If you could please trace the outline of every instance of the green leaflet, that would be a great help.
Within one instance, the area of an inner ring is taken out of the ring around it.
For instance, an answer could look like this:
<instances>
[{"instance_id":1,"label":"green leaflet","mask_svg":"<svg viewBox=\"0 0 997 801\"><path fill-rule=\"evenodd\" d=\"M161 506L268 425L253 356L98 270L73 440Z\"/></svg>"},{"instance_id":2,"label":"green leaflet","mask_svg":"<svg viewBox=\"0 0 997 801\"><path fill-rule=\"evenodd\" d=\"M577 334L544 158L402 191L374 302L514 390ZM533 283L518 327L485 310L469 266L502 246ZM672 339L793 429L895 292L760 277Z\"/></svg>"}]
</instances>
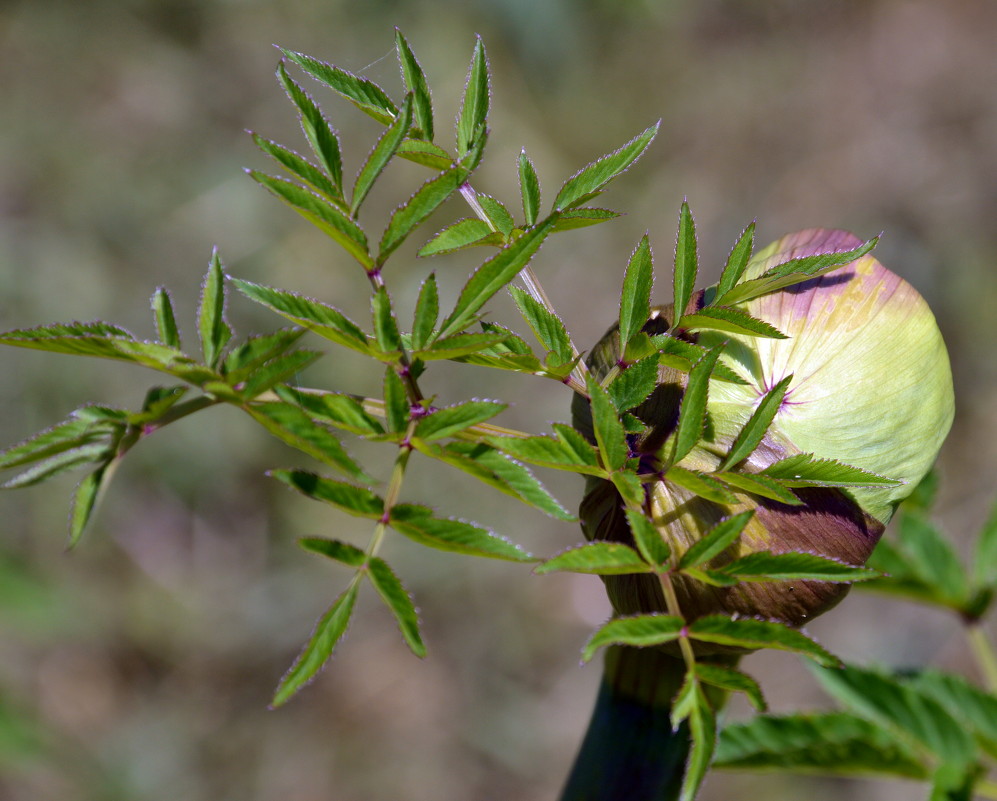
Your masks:
<instances>
[{"instance_id":1,"label":"green leaflet","mask_svg":"<svg viewBox=\"0 0 997 801\"><path fill-rule=\"evenodd\" d=\"M667 470L665 479L676 484L705 499L715 503L728 504L736 502L736 497L719 482L707 475L698 471L690 470L674 465Z\"/></svg>"},{"instance_id":2,"label":"green leaflet","mask_svg":"<svg viewBox=\"0 0 997 801\"><path fill-rule=\"evenodd\" d=\"M315 676L329 658L336 645L347 629L354 607L359 584L354 581L336 600L318 623L312 637L288 672L282 679L276 690L272 703L273 708L285 703Z\"/></svg>"},{"instance_id":3,"label":"green leaflet","mask_svg":"<svg viewBox=\"0 0 997 801\"><path fill-rule=\"evenodd\" d=\"M859 581L879 577L879 572L872 569L847 565L836 560L814 554L800 552L772 553L765 550L748 554L713 571L743 581L810 580L836 582L848 582Z\"/></svg>"},{"instance_id":4,"label":"green leaflet","mask_svg":"<svg viewBox=\"0 0 997 801\"><path fill-rule=\"evenodd\" d=\"M348 99L362 111L382 123L389 124L397 113L397 108L384 91L370 80L362 78L309 56L282 48L284 55L314 78Z\"/></svg>"},{"instance_id":5,"label":"green leaflet","mask_svg":"<svg viewBox=\"0 0 997 801\"><path fill-rule=\"evenodd\" d=\"M381 520L384 510L384 501L368 488L326 478L304 470L289 470L281 469L269 471L269 475L309 498L325 502L355 516L376 520Z\"/></svg>"},{"instance_id":6,"label":"green leaflet","mask_svg":"<svg viewBox=\"0 0 997 801\"><path fill-rule=\"evenodd\" d=\"M355 218L360 207L373 185L397 151L410 127L412 119L412 97L409 93L394 119L381 136L361 168L355 180L350 207L350 217Z\"/></svg>"},{"instance_id":7,"label":"green leaflet","mask_svg":"<svg viewBox=\"0 0 997 801\"><path fill-rule=\"evenodd\" d=\"M507 404L490 401L469 401L451 406L431 410L429 414L420 419L415 430L415 436L428 441L452 436L469 427L476 425L494 417L506 408Z\"/></svg>"},{"instance_id":8,"label":"green leaflet","mask_svg":"<svg viewBox=\"0 0 997 801\"><path fill-rule=\"evenodd\" d=\"M410 161L435 170L444 171L453 166L452 158L446 150L429 142L415 139L406 139L398 149L397 155Z\"/></svg>"},{"instance_id":9,"label":"green leaflet","mask_svg":"<svg viewBox=\"0 0 997 801\"><path fill-rule=\"evenodd\" d=\"M501 346L509 337L501 335L467 333L454 335L436 340L427 348L413 351L412 356L425 361L444 359L460 359L477 354L493 352L497 346Z\"/></svg>"},{"instance_id":10,"label":"green leaflet","mask_svg":"<svg viewBox=\"0 0 997 801\"><path fill-rule=\"evenodd\" d=\"M617 410L621 412L625 412L641 404L656 388L658 380L658 354L653 354L631 364L619 372L614 380L606 388Z\"/></svg>"},{"instance_id":11,"label":"green leaflet","mask_svg":"<svg viewBox=\"0 0 997 801\"><path fill-rule=\"evenodd\" d=\"M934 596L940 603L959 609L968 603L971 594L969 578L952 545L929 521L916 514L902 515L898 535L899 546L913 574L931 588Z\"/></svg>"},{"instance_id":12,"label":"green leaflet","mask_svg":"<svg viewBox=\"0 0 997 801\"><path fill-rule=\"evenodd\" d=\"M574 357L572 343L561 319L523 290L517 287L511 287L509 291L524 319L546 351L552 354L555 364L560 365L571 361Z\"/></svg>"},{"instance_id":13,"label":"green leaflet","mask_svg":"<svg viewBox=\"0 0 997 801\"><path fill-rule=\"evenodd\" d=\"M760 443L773 419L778 412L792 380L793 376L789 375L784 378L771 389L763 398L747 422L738 434L727 456L718 468L720 472L728 470L748 457Z\"/></svg>"},{"instance_id":14,"label":"green leaflet","mask_svg":"<svg viewBox=\"0 0 997 801\"><path fill-rule=\"evenodd\" d=\"M780 623L751 619L734 619L721 615L712 615L697 619L688 626L689 637L694 640L750 649L769 648L795 652L807 656L823 666L835 667L841 664L839 660L810 638L798 631Z\"/></svg>"},{"instance_id":15,"label":"green leaflet","mask_svg":"<svg viewBox=\"0 0 997 801\"><path fill-rule=\"evenodd\" d=\"M501 245L501 239L488 225L485 221L478 218L464 218L445 228L437 234L419 250L418 255L424 257L452 252L468 247L482 245Z\"/></svg>"},{"instance_id":16,"label":"green leaflet","mask_svg":"<svg viewBox=\"0 0 997 801\"><path fill-rule=\"evenodd\" d=\"M621 174L642 155L657 133L660 123L656 123L617 150L598 159L570 177L561 188L554 201L553 206L554 211L563 211L580 204L603 189L608 183Z\"/></svg>"},{"instance_id":17,"label":"green leaflet","mask_svg":"<svg viewBox=\"0 0 997 801\"><path fill-rule=\"evenodd\" d=\"M992 757L997 758L997 697L983 691L959 675L932 670L925 670L903 680L917 692L932 699L941 705L958 721L969 728L984 750Z\"/></svg>"},{"instance_id":18,"label":"green leaflet","mask_svg":"<svg viewBox=\"0 0 997 801\"><path fill-rule=\"evenodd\" d=\"M747 723L727 725L721 732L715 760L715 767L742 770L773 770L838 775L857 775L882 774L925 780L929 775L916 752L878 726L850 713L833 712L804 715L758 716Z\"/></svg>"},{"instance_id":19,"label":"green leaflet","mask_svg":"<svg viewBox=\"0 0 997 801\"><path fill-rule=\"evenodd\" d=\"M653 260L648 238L645 234L631 256L625 274L621 296L619 320L620 352L625 353L627 344L643 327L650 316L650 297L653 284Z\"/></svg>"},{"instance_id":20,"label":"green leaflet","mask_svg":"<svg viewBox=\"0 0 997 801\"><path fill-rule=\"evenodd\" d=\"M681 631L686 624L682 617L657 614L616 618L605 624L593 634L583 649L582 659L586 662L591 660L599 648L611 645L629 645L639 647L659 645L678 639Z\"/></svg>"},{"instance_id":21,"label":"green leaflet","mask_svg":"<svg viewBox=\"0 0 997 801\"><path fill-rule=\"evenodd\" d=\"M997 587L997 504L995 504L982 528L978 537L974 553L973 566L973 577L976 584L982 587Z\"/></svg>"},{"instance_id":22,"label":"green leaflet","mask_svg":"<svg viewBox=\"0 0 997 801\"><path fill-rule=\"evenodd\" d=\"M629 457L629 450L622 424L611 399L607 392L601 388L590 374L587 378L587 386L591 405L594 434L605 468L609 471L616 471L624 467Z\"/></svg>"},{"instance_id":23,"label":"green leaflet","mask_svg":"<svg viewBox=\"0 0 997 801\"><path fill-rule=\"evenodd\" d=\"M414 316L411 339L412 351L418 352L432 341L433 336L439 312L439 301L437 284L435 273L431 273L422 283L416 305Z\"/></svg>"},{"instance_id":24,"label":"green leaflet","mask_svg":"<svg viewBox=\"0 0 997 801\"><path fill-rule=\"evenodd\" d=\"M740 692L744 693L756 710L762 712L766 711L767 705L759 685L753 678L738 670L731 668L697 661L695 665L695 675L702 682L732 692Z\"/></svg>"},{"instance_id":25,"label":"green leaflet","mask_svg":"<svg viewBox=\"0 0 997 801\"><path fill-rule=\"evenodd\" d=\"M335 201L343 201L341 150L337 136L317 105L287 73L284 64L280 63L277 70L278 79L290 99L299 110L302 129L311 147L325 172L315 175L309 164L302 159L289 158L289 151L275 152L257 140L259 146L287 167Z\"/></svg>"},{"instance_id":26,"label":"green leaflet","mask_svg":"<svg viewBox=\"0 0 997 801\"><path fill-rule=\"evenodd\" d=\"M252 400L265 391L292 378L323 355L320 351L297 350L280 356L255 369L250 376L241 385L236 387L239 394L246 400Z\"/></svg>"},{"instance_id":27,"label":"green leaflet","mask_svg":"<svg viewBox=\"0 0 997 801\"><path fill-rule=\"evenodd\" d=\"M540 186L536 171L532 161L526 155L525 150L522 150L518 158L518 169L522 203L526 227L531 227L536 223L540 202Z\"/></svg>"},{"instance_id":28,"label":"green leaflet","mask_svg":"<svg viewBox=\"0 0 997 801\"><path fill-rule=\"evenodd\" d=\"M643 512L628 506L625 511L630 530L638 550L644 559L653 566L666 566L671 553L671 549L656 526L651 522Z\"/></svg>"},{"instance_id":29,"label":"green leaflet","mask_svg":"<svg viewBox=\"0 0 997 801\"><path fill-rule=\"evenodd\" d=\"M692 545L680 558L678 566L679 570L697 566L709 561L720 554L738 539L755 512L749 510L732 516L716 525L701 539Z\"/></svg>"},{"instance_id":30,"label":"green leaflet","mask_svg":"<svg viewBox=\"0 0 997 801\"><path fill-rule=\"evenodd\" d=\"M485 213L492 227L504 237L508 237L512 233L514 226L514 219L506 207L498 200L488 195L482 194L477 194L477 201Z\"/></svg>"},{"instance_id":31,"label":"green leaflet","mask_svg":"<svg viewBox=\"0 0 997 801\"><path fill-rule=\"evenodd\" d=\"M402 341L391 305L390 298L385 287L381 284L372 296L372 302L373 320L375 339L382 353L382 360L394 362L400 358L403 350Z\"/></svg>"},{"instance_id":32,"label":"green leaflet","mask_svg":"<svg viewBox=\"0 0 997 801\"><path fill-rule=\"evenodd\" d=\"M693 801L710 767L717 740L716 714L694 674L687 674L686 682L680 690L673 707L673 726L677 726L682 720L688 719L692 742L679 801Z\"/></svg>"},{"instance_id":33,"label":"green leaflet","mask_svg":"<svg viewBox=\"0 0 997 801\"><path fill-rule=\"evenodd\" d=\"M260 368L285 353L305 332L304 328L281 329L271 334L251 336L237 346L232 348L226 357L222 371L227 381L233 385L248 379Z\"/></svg>"},{"instance_id":34,"label":"green leaflet","mask_svg":"<svg viewBox=\"0 0 997 801\"><path fill-rule=\"evenodd\" d=\"M552 231L559 232L579 229L615 219L621 214L607 209L592 207L577 207L560 212L554 224Z\"/></svg>"},{"instance_id":35,"label":"green leaflet","mask_svg":"<svg viewBox=\"0 0 997 801\"><path fill-rule=\"evenodd\" d=\"M96 507L98 500L112 473L116 461L112 458L107 461L85 477L78 485L74 492L69 520L69 547L74 547L79 541Z\"/></svg>"},{"instance_id":36,"label":"green leaflet","mask_svg":"<svg viewBox=\"0 0 997 801\"><path fill-rule=\"evenodd\" d=\"M416 656L424 657L427 652L421 636L417 611L411 597L390 567L384 560L378 557L371 557L367 566L367 577L395 618L403 638L410 649Z\"/></svg>"},{"instance_id":37,"label":"green leaflet","mask_svg":"<svg viewBox=\"0 0 997 801\"><path fill-rule=\"evenodd\" d=\"M725 294L737 284L744 272L750 259L754 243L755 223L751 222L744 230L732 249L727 260L714 296L714 303L718 303L723 299Z\"/></svg>"},{"instance_id":38,"label":"green leaflet","mask_svg":"<svg viewBox=\"0 0 997 801\"><path fill-rule=\"evenodd\" d=\"M369 435L378 435L384 433L384 428L380 422L365 411L362 404L352 396L335 393L319 393L301 392L290 387L277 387L276 392L281 399L300 407L311 417L321 422L362 436Z\"/></svg>"},{"instance_id":39,"label":"green leaflet","mask_svg":"<svg viewBox=\"0 0 997 801\"><path fill-rule=\"evenodd\" d=\"M96 463L103 464L115 454L111 443L97 441L62 450L47 458L37 461L30 467L0 484L0 489L15 489L35 485L63 472Z\"/></svg>"},{"instance_id":40,"label":"green leaflet","mask_svg":"<svg viewBox=\"0 0 997 801\"><path fill-rule=\"evenodd\" d=\"M72 449L109 439L120 428L120 424L108 420L94 419L87 416L85 407L72 413L67 420L41 432L18 444L12 446L0 452L0 470L6 469L42 460Z\"/></svg>"},{"instance_id":41,"label":"green leaflet","mask_svg":"<svg viewBox=\"0 0 997 801\"><path fill-rule=\"evenodd\" d=\"M566 550L544 561L533 570L538 574L564 571L588 574L609 575L617 575L652 572L652 567L632 548L621 543L597 541Z\"/></svg>"},{"instance_id":42,"label":"green leaflet","mask_svg":"<svg viewBox=\"0 0 997 801\"><path fill-rule=\"evenodd\" d=\"M903 482L888 478L830 459L820 459L811 454L797 454L781 460L764 469L761 475L779 480L782 485L788 487L860 487L897 486Z\"/></svg>"},{"instance_id":43,"label":"green leaflet","mask_svg":"<svg viewBox=\"0 0 997 801\"><path fill-rule=\"evenodd\" d=\"M484 130L488 114L490 97L488 64L483 43L480 37L477 37L469 69L457 125L457 144L458 156L462 158L471 151Z\"/></svg>"},{"instance_id":44,"label":"green leaflet","mask_svg":"<svg viewBox=\"0 0 997 801\"><path fill-rule=\"evenodd\" d=\"M680 325L685 330L700 330L705 329L766 338L784 339L788 338L772 325L750 315L741 309L733 307L710 305L693 314L683 316Z\"/></svg>"},{"instance_id":45,"label":"green leaflet","mask_svg":"<svg viewBox=\"0 0 997 801\"><path fill-rule=\"evenodd\" d=\"M674 271L673 275L674 313L673 328L684 325L681 319L685 313L694 292L698 271L698 261L695 225L687 202L683 201L680 211L678 230L676 242Z\"/></svg>"},{"instance_id":46,"label":"green leaflet","mask_svg":"<svg viewBox=\"0 0 997 801\"><path fill-rule=\"evenodd\" d=\"M398 374L391 365L386 370L384 382L384 399L387 427L389 431L400 433L406 431L410 418L411 410L404 384Z\"/></svg>"},{"instance_id":47,"label":"green leaflet","mask_svg":"<svg viewBox=\"0 0 997 801\"><path fill-rule=\"evenodd\" d=\"M493 534L480 526L462 521L434 517L427 507L409 504L397 504L390 511L390 525L398 532L420 544L441 550L473 556L496 558L519 562L533 561L533 557L514 543Z\"/></svg>"},{"instance_id":48,"label":"green leaflet","mask_svg":"<svg viewBox=\"0 0 997 801\"><path fill-rule=\"evenodd\" d=\"M356 569L362 567L367 558L367 554L362 550L350 544L335 540L324 538L301 538L298 542L300 546L306 550L322 555Z\"/></svg>"},{"instance_id":49,"label":"green leaflet","mask_svg":"<svg viewBox=\"0 0 997 801\"><path fill-rule=\"evenodd\" d=\"M182 349L179 331L176 321L170 296L167 290L163 287L158 287L153 295L151 302L158 334L160 341L164 346L178 350Z\"/></svg>"},{"instance_id":50,"label":"green leaflet","mask_svg":"<svg viewBox=\"0 0 997 801\"><path fill-rule=\"evenodd\" d=\"M709 382L714 368L723 349L722 344L709 351L692 367L680 406L679 418L676 429L674 450L671 461L674 465L687 456L702 438L705 425L708 401Z\"/></svg>"},{"instance_id":51,"label":"green leaflet","mask_svg":"<svg viewBox=\"0 0 997 801\"><path fill-rule=\"evenodd\" d=\"M793 506L799 506L803 503L789 490L784 482L758 474L729 472L711 473L710 476L737 490L750 493L782 503Z\"/></svg>"},{"instance_id":52,"label":"green leaflet","mask_svg":"<svg viewBox=\"0 0 997 801\"><path fill-rule=\"evenodd\" d=\"M345 209L347 205L342 195L341 186L337 186L321 169L293 151L277 143L262 137L257 134L253 134L253 140L259 148L288 170L301 181L331 201Z\"/></svg>"},{"instance_id":53,"label":"green leaflet","mask_svg":"<svg viewBox=\"0 0 997 801\"><path fill-rule=\"evenodd\" d=\"M599 465L597 453L593 447L579 435L578 440L565 436L552 437L546 436L520 437L489 437L487 441L499 450L525 462L542 466L601 476L605 474Z\"/></svg>"},{"instance_id":54,"label":"green leaflet","mask_svg":"<svg viewBox=\"0 0 997 801\"><path fill-rule=\"evenodd\" d=\"M413 96L413 113L415 122L424 138L432 142L434 135L433 111L430 91L423 71L404 36L396 28L396 50L404 81L407 89Z\"/></svg>"},{"instance_id":55,"label":"green leaflet","mask_svg":"<svg viewBox=\"0 0 997 801\"><path fill-rule=\"evenodd\" d=\"M660 353L660 363L664 366L671 367L688 373L692 366L707 353L707 348L664 334L649 338L651 347L658 349ZM712 376L714 380L743 385L749 383L722 362L718 362L714 368Z\"/></svg>"}]
</instances>

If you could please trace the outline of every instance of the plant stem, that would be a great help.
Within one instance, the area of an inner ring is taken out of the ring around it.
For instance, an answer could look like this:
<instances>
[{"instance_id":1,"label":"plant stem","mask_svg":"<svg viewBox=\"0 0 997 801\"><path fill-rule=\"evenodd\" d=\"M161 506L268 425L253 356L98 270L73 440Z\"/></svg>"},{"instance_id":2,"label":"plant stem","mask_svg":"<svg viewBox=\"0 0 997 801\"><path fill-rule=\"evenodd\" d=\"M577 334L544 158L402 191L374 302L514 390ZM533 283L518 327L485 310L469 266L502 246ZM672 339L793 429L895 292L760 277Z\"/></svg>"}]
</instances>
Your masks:
<instances>
[{"instance_id":1,"label":"plant stem","mask_svg":"<svg viewBox=\"0 0 997 801\"><path fill-rule=\"evenodd\" d=\"M405 435L399 446L384 500L384 509L382 517L378 522L372 535L366 552L368 557L376 556L385 535L390 517L391 510L398 500L400 493L408 460L413 449L410 440L418 421L414 418L409 421Z\"/></svg>"},{"instance_id":2,"label":"plant stem","mask_svg":"<svg viewBox=\"0 0 997 801\"><path fill-rule=\"evenodd\" d=\"M970 645L989 690L997 693L997 657L981 623L977 621L969 624L967 628L967 635Z\"/></svg>"}]
</instances>

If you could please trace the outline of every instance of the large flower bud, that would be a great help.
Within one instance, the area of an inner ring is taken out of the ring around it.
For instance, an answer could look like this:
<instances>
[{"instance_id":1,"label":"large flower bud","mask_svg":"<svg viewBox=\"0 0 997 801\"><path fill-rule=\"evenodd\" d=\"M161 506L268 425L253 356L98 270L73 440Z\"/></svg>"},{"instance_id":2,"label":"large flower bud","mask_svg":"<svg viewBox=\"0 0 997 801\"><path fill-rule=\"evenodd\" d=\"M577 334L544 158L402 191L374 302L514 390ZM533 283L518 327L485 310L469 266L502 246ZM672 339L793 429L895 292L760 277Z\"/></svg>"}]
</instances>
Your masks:
<instances>
[{"instance_id":1,"label":"large flower bud","mask_svg":"<svg viewBox=\"0 0 997 801\"><path fill-rule=\"evenodd\" d=\"M706 436L679 465L707 473L716 469L763 396L786 376L794 376L783 401L761 444L738 469L753 474L790 455L805 453L836 460L903 483L851 489L811 488L793 490L803 505L791 506L747 493L734 493L735 503L713 503L663 478L648 485L648 512L676 554L680 555L722 519L751 508L755 513L738 542L711 563L714 568L754 551L810 552L856 566L864 564L899 502L907 496L930 468L952 422L954 404L950 368L944 344L931 311L916 290L869 255L822 276L743 303L744 310L787 334L787 340L707 331L671 333L708 348L727 341L720 362L744 379L745 385L710 380ZM744 583L729 587L712 587L678 574L672 578L683 614L690 618L716 613L766 617L798 626L841 601L849 585L812 581ZM656 391L632 412L650 428L632 444L646 473L658 473L669 454L687 377L684 372L662 366ZM745 271L744 280L759 276L774 265L809 255L856 248L861 242L848 232L816 229L789 235L757 254ZM591 478L579 513L588 539L632 542L620 498L611 483ZM636 614L666 609L659 579L646 575L606 576L607 590L618 614ZM613 328L594 348L587 362L596 377L605 375L620 360L618 331ZM659 307L644 328L649 333L663 333L671 326L672 308ZM576 425L583 431L591 425L587 401L579 397L573 409ZM686 314L703 307L713 289L696 293Z\"/></svg>"}]
</instances>

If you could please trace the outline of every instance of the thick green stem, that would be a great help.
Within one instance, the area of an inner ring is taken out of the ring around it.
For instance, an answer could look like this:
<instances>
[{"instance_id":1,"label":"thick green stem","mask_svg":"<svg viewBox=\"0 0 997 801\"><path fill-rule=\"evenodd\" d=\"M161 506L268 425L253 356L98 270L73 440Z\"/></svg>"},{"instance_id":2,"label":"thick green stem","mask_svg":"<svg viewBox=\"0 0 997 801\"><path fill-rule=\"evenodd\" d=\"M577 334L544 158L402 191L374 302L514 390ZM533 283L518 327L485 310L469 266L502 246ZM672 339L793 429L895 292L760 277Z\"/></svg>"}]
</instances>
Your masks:
<instances>
[{"instance_id":1,"label":"thick green stem","mask_svg":"<svg viewBox=\"0 0 997 801\"><path fill-rule=\"evenodd\" d=\"M997 656L980 622L974 622L967 626L967 634L969 642L988 688L992 692L997 692Z\"/></svg>"}]
</instances>

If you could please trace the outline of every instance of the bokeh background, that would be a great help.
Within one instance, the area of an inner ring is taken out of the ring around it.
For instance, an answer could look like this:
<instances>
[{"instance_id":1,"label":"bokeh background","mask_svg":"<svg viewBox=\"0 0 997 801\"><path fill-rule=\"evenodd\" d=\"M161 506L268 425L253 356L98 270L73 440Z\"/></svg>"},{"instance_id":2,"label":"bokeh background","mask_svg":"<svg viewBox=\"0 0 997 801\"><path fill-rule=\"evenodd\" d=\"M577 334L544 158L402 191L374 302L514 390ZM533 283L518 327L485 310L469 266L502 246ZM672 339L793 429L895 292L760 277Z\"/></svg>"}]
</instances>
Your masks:
<instances>
[{"instance_id":1,"label":"bokeh background","mask_svg":"<svg viewBox=\"0 0 997 801\"><path fill-rule=\"evenodd\" d=\"M515 157L524 146L536 162L548 201L566 175L662 117L661 134L641 164L616 183L604 200L628 217L548 243L535 265L579 344L595 341L614 317L623 265L642 232L650 230L665 288L678 205L687 196L697 220L706 281L714 280L736 234L757 216L760 244L802 227L844 227L866 237L885 231L878 257L914 284L933 305L953 358L959 415L940 460L942 487L938 516L963 552L988 509L997 483L997 223L997 3L967 0L723 1L323 0L8 0L0 7L0 328L73 319L109 319L152 337L148 298L158 284L170 287L189 340L199 281L215 244L232 274L307 292L360 317L366 313L366 281L336 248L243 176L242 168L267 166L243 129L303 148L290 105L273 80L277 43L334 62L399 91L392 27L404 30L432 81L441 137L449 135L475 33L485 37L494 75L491 146L475 184L515 206ZM533 575L522 566L429 553L393 539L384 551L417 598L431 655L423 662L408 654L386 612L365 592L347 640L319 679L287 707L268 712L269 694L348 573L295 547L297 536L333 534L363 543L367 527L292 495L262 474L270 466L308 465L233 410L216 408L148 441L125 460L82 546L68 554L63 545L72 477L0 497L0 798L12 801L227 801L554 799L588 720L601 667L579 667L579 646L609 612L597 578ZM0 352L0 441L13 444L89 400L134 407L158 377L139 368L6 348ZM846 659L900 666L932 664L974 675L958 623L941 614L857 593L810 631ZM505 503L452 473L425 475L415 461L405 495L487 523L541 554L578 542L577 529ZM535 430L567 417L568 395L553 383L499 380L482 369L434 368L429 377L443 401L493 396L516 401L506 420ZM703 801L741 797L885 800L924 797L912 784L715 773L702 794ZM805 667L788 655L760 654L747 660L777 711L828 706ZM387 275L400 308L411 308L418 281L433 266L451 299L474 264L462 255L417 264L413 245L401 251ZM314 92L342 135L350 174L370 148L377 126L317 86ZM310 369L303 383L375 394L378 381L357 361L336 355ZM365 219L377 222L424 177L400 163L374 192ZM275 329L279 321L235 298L228 313L240 332ZM554 475L548 485L569 505L577 504L581 483ZM456 204L440 213L427 234L463 212ZM376 470L389 454L360 450ZM516 320L504 299L494 319Z\"/></svg>"}]
</instances>

